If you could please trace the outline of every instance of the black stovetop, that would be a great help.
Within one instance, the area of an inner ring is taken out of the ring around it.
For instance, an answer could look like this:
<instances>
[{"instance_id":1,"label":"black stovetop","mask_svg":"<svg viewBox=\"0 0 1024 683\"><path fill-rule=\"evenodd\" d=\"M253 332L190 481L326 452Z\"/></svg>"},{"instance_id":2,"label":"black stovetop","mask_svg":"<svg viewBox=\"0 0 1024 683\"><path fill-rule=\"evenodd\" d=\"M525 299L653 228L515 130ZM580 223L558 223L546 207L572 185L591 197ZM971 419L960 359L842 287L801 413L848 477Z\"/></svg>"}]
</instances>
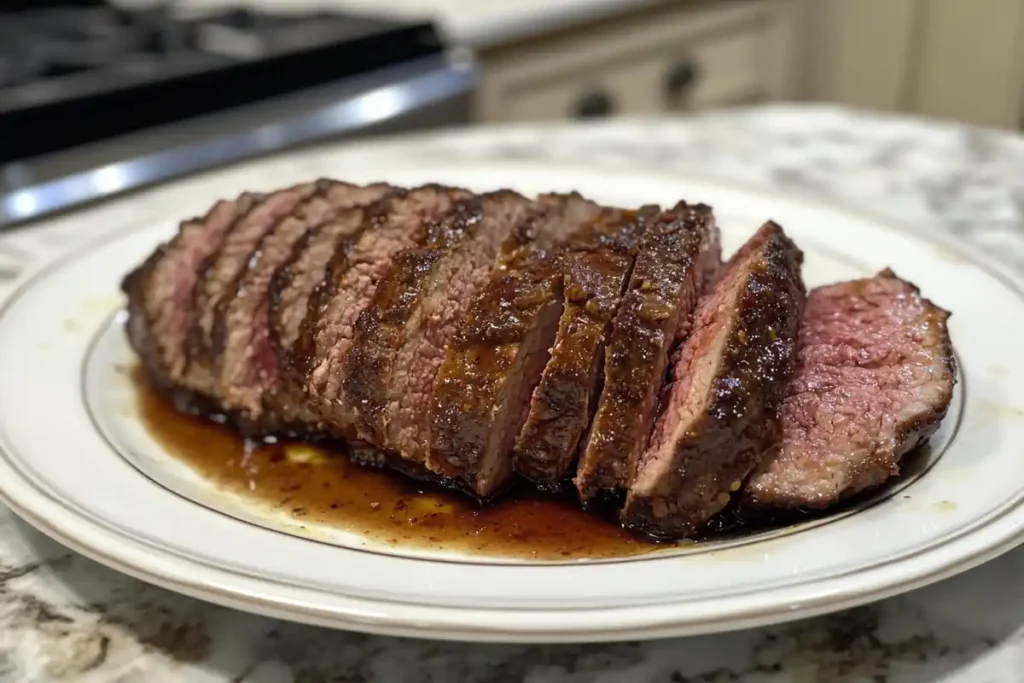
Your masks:
<instances>
[{"instance_id":1,"label":"black stovetop","mask_svg":"<svg viewBox=\"0 0 1024 683\"><path fill-rule=\"evenodd\" d=\"M0 162L22 159L129 132L235 107L441 52L441 45L432 25L394 22L367 17L325 12L304 15L267 13L241 8L187 20L176 17L168 5L131 11L92 1L0 0Z\"/></svg>"}]
</instances>

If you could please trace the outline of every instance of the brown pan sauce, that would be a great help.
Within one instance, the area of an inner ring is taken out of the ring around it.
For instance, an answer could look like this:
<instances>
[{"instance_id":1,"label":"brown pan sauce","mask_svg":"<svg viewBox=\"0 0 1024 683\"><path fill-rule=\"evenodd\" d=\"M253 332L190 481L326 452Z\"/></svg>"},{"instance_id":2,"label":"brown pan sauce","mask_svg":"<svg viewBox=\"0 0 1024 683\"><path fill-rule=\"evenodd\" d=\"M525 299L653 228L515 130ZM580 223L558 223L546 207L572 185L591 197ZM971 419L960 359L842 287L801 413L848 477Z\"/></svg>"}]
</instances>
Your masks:
<instances>
[{"instance_id":1,"label":"brown pan sauce","mask_svg":"<svg viewBox=\"0 0 1024 683\"><path fill-rule=\"evenodd\" d=\"M629 557L651 552L660 546L633 536L602 515L581 510L574 496L542 495L529 490L505 496L485 506L459 494L388 471L353 463L347 454L296 443L249 444L226 427L176 411L172 404L151 387L140 368L131 372L138 399L138 412L149 433L170 453L225 490L249 497L255 502L289 513L298 523L325 524L359 534L374 542L403 548L450 551L527 560L567 560Z\"/></svg>"}]
</instances>

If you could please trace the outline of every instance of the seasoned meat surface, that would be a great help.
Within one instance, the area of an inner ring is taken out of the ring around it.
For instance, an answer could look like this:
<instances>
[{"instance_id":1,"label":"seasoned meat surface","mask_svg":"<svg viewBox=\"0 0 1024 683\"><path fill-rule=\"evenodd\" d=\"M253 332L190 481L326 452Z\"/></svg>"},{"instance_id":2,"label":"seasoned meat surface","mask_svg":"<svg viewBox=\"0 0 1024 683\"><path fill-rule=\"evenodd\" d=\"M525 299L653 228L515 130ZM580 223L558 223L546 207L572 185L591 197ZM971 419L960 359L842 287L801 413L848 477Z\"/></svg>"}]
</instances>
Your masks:
<instances>
[{"instance_id":1,"label":"seasoned meat surface","mask_svg":"<svg viewBox=\"0 0 1024 683\"><path fill-rule=\"evenodd\" d=\"M798 328L806 296L800 274L802 254L777 224L767 223L733 257L708 297L703 299L695 315L693 328L672 370L672 382L649 444L641 459L622 512L623 524L653 536L678 539L692 534L724 507L764 456L778 442L781 403L794 361Z\"/></svg>"},{"instance_id":2,"label":"seasoned meat surface","mask_svg":"<svg viewBox=\"0 0 1024 683\"><path fill-rule=\"evenodd\" d=\"M587 501L601 491L625 490L630 485L639 457L646 445L654 422L658 396L663 384L669 356L675 342L684 335L702 289L717 271L720 263L720 242L718 229L710 207L683 203L652 218L647 223L627 289L615 318L605 354L604 383L590 431L580 456L575 482L582 499Z\"/></svg>"},{"instance_id":3,"label":"seasoned meat surface","mask_svg":"<svg viewBox=\"0 0 1024 683\"><path fill-rule=\"evenodd\" d=\"M512 448L525 418L530 396L548 359L562 307L562 277L555 260L538 257L524 259L493 278L473 302L459 333L449 345L445 360L436 378L430 402L430 446L426 465L430 470L450 479L477 496L486 497L500 489L512 472Z\"/></svg>"},{"instance_id":4,"label":"seasoned meat surface","mask_svg":"<svg viewBox=\"0 0 1024 683\"><path fill-rule=\"evenodd\" d=\"M886 270L870 278L818 288L809 295L799 341L796 370L787 387L782 412L782 439L780 449L764 461L745 487L745 497L756 506L822 508L877 485L898 474L900 458L935 432L951 403L956 366L947 327L948 313L922 297L916 287Z\"/></svg>"}]
</instances>

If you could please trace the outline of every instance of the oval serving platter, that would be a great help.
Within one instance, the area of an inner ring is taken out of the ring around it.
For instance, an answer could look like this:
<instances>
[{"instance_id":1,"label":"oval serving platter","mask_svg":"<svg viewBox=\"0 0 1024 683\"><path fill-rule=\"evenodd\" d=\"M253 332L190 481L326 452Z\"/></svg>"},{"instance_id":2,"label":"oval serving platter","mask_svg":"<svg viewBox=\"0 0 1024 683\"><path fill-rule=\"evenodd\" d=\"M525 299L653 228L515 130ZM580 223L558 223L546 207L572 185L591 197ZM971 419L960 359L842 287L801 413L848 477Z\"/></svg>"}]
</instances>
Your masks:
<instances>
[{"instance_id":1,"label":"oval serving platter","mask_svg":"<svg viewBox=\"0 0 1024 683\"><path fill-rule=\"evenodd\" d=\"M603 203L625 206L686 200L710 203L718 215L728 253L768 217L781 223L806 253L805 279L809 287L871 274L887 266L919 286L927 297L952 312L950 327L961 378L949 416L910 476L842 514L763 534L680 547L613 561L540 562L386 545L327 525L305 524L220 490L165 452L140 423L124 368L134 362L117 318L119 278L176 228L176 218L106 240L45 268L26 280L0 310L0 496L18 513L59 541L121 571L190 595L271 616L371 632L470 640L525 641L594 641L702 633L770 623L840 609L923 585L976 565L1016 545L1024 528L1024 465L1015 447L1024 439L1024 366L1013 343L1024 334L1024 295L1018 282L955 246L887 221L807 200L696 178L515 163L466 162L456 166L393 163L360 168L344 178L355 182L383 179L406 186L429 180L484 190L507 186L525 193L577 190Z\"/></svg>"}]
</instances>

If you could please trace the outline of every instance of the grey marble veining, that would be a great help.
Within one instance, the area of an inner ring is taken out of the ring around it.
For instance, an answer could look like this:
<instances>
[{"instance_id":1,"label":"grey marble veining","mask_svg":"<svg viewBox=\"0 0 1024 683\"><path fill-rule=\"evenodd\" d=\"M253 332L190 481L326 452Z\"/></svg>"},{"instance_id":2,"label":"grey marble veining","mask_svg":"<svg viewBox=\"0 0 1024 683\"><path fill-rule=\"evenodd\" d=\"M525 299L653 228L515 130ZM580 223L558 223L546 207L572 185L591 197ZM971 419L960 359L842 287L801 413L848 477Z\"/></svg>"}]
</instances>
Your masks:
<instances>
[{"instance_id":1,"label":"grey marble veining","mask_svg":"<svg viewBox=\"0 0 1024 683\"><path fill-rule=\"evenodd\" d=\"M0 510L0 682L71 681L110 683L189 681L268 683L452 681L558 683L782 682L1019 683L1024 680L1024 549L940 584L863 608L783 626L709 637L593 646L466 645L366 636L277 622L188 599L117 574L50 541L5 510ZM64 253L104 232L181 215L184 196L196 207L229 188L280 184L281 175L334 175L361 155L391 153L416 157L546 159L616 168L646 168L721 176L767 188L812 194L951 233L1006 265L1024 272L1024 140L999 133L873 116L829 108L770 107L708 115L692 120L621 121L590 125L550 125L432 135L390 142L383 148L328 148L240 168L135 195L0 239L0 298L10 290L12 278L31 265Z\"/></svg>"}]
</instances>

